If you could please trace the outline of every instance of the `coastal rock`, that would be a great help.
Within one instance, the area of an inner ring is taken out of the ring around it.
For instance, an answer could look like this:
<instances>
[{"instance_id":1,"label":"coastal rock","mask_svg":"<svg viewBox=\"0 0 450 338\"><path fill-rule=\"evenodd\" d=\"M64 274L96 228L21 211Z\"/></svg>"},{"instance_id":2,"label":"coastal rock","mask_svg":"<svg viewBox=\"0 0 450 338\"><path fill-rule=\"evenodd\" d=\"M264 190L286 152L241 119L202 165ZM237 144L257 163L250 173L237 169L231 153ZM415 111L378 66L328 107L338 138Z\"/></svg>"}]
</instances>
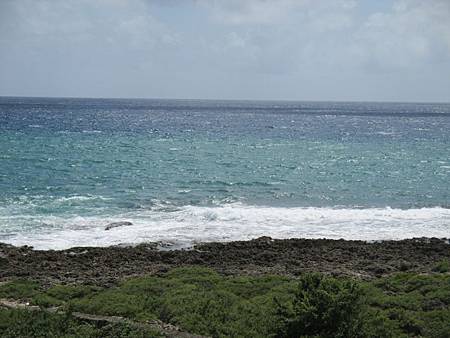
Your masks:
<instances>
[{"instance_id":1,"label":"coastal rock","mask_svg":"<svg viewBox=\"0 0 450 338\"><path fill-rule=\"evenodd\" d=\"M20 278L25 278L39 281L46 285L58 283L77 283L97 285L107 287L114 285L119 281L130 276L162 274L173 268L194 265L211 268L225 275L249 275L274 274L296 276L309 272L325 273L335 276L354 276L364 279L371 279L406 271L410 273L425 274L448 273L447 263L450 259L450 245L444 240L413 239L393 241L370 242L323 239L272 239L265 238L246 241L219 243L210 242L197 244L192 250L162 250L158 243L145 243L134 246L88 247L73 248L66 250L37 250L0 243L0 250L6 257L0 259L0 282Z\"/></svg>"},{"instance_id":2,"label":"coastal rock","mask_svg":"<svg viewBox=\"0 0 450 338\"><path fill-rule=\"evenodd\" d=\"M130 222L128 221L123 221L119 222L113 222L108 224L105 228L105 230L109 230L113 228L124 226L129 226L134 225Z\"/></svg>"}]
</instances>

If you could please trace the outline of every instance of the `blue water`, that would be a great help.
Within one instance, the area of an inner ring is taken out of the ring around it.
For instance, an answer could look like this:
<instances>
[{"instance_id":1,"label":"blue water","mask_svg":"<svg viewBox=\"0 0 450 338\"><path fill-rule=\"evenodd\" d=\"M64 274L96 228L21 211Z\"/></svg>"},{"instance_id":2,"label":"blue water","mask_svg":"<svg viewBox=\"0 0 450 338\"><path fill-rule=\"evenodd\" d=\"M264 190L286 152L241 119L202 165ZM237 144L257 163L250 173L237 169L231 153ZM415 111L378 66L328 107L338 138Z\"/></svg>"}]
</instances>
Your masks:
<instances>
[{"instance_id":1,"label":"blue water","mask_svg":"<svg viewBox=\"0 0 450 338\"><path fill-rule=\"evenodd\" d=\"M380 239L422 236L450 237L450 104L289 102L165 100L49 99L45 98L0 98L0 241L16 244L27 244L42 248L62 248L78 245L104 245L158 240L185 243L198 241L246 239L263 235L278 237L314 237ZM132 221L133 226L104 231L106 223L121 220Z\"/></svg>"}]
</instances>

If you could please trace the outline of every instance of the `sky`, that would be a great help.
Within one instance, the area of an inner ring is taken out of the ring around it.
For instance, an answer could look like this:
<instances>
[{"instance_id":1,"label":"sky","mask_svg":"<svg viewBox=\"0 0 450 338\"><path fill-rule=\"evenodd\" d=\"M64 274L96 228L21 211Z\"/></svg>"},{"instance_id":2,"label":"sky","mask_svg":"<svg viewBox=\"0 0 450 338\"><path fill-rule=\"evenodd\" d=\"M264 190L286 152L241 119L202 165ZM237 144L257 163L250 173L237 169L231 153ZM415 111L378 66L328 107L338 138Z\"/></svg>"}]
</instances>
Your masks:
<instances>
[{"instance_id":1,"label":"sky","mask_svg":"<svg viewBox=\"0 0 450 338\"><path fill-rule=\"evenodd\" d=\"M450 0L160 0L0 0L0 96L185 98L349 101L379 101L450 102Z\"/></svg>"}]
</instances>

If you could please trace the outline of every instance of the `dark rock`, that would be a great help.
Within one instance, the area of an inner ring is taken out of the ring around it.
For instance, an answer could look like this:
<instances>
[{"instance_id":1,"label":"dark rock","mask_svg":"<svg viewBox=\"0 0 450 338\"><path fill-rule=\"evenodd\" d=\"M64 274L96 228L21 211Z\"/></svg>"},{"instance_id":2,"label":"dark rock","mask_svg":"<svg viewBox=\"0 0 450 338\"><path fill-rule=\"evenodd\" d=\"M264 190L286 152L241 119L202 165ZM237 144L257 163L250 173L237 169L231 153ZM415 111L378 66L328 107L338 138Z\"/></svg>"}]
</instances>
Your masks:
<instances>
[{"instance_id":1,"label":"dark rock","mask_svg":"<svg viewBox=\"0 0 450 338\"><path fill-rule=\"evenodd\" d=\"M45 286L57 283L78 283L108 286L130 276L159 274L176 267L194 265L209 267L223 274L266 274L297 275L308 272L319 272L336 276L347 275L367 279L405 271L416 273L430 273L440 262L450 260L450 247L445 240L414 239L408 240L375 242L331 240L295 239L280 240L265 238L253 240L222 243L205 243L196 245L192 250L157 250L158 243L147 243L129 247L117 246L105 247L73 248L66 250L34 250L30 248L12 246L0 243L0 281L18 278L28 278L41 281ZM429 304L430 308L440 304Z\"/></svg>"},{"instance_id":2,"label":"dark rock","mask_svg":"<svg viewBox=\"0 0 450 338\"><path fill-rule=\"evenodd\" d=\"M113 228L124 226L129 226L134 225L130 222L126 221L120 221L122 222L117 222L109 223L105 228L105 230L109 230Z\"/></svg>"}]
</instances>

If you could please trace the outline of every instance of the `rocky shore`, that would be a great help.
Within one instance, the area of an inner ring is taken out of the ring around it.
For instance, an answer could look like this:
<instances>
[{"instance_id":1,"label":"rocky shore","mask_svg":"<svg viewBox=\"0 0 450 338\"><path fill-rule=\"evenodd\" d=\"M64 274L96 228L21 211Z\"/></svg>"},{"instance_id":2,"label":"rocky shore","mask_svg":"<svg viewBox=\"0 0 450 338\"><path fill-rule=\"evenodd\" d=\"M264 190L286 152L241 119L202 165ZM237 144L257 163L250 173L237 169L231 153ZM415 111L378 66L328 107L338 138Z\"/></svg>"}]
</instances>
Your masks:
<instances>
[{"instance_id":1,"label":"rocky shore","mask_svg":"<svg viewBox=\"0 0 450 338\"><path fill-rule=\"evenodd\" d=\"M206 243L197 245L188 250L161 250L156 243L144 244L131 247L114 246L108 247L82 247L59 251L49 250L35 250L31 247L16 247L0 243L0 281L22 278L37 280L48 285L58 283L72 283L95 284L105 286L113 285L123 278L148 274L160 274L174 267L187 266L206 266L224 274L247 274L254 275L268 273L274 274L296 276L306 272L318 272L338 276L350 276L362 279L370 279L404 271L419 273L431 273L441 261L450 259L450 247L448 239L420 238L396 241L373 242L319 239L291 239L281 240L262 237L254 240L223 243Z\"/></svg>"}]
</instances>

